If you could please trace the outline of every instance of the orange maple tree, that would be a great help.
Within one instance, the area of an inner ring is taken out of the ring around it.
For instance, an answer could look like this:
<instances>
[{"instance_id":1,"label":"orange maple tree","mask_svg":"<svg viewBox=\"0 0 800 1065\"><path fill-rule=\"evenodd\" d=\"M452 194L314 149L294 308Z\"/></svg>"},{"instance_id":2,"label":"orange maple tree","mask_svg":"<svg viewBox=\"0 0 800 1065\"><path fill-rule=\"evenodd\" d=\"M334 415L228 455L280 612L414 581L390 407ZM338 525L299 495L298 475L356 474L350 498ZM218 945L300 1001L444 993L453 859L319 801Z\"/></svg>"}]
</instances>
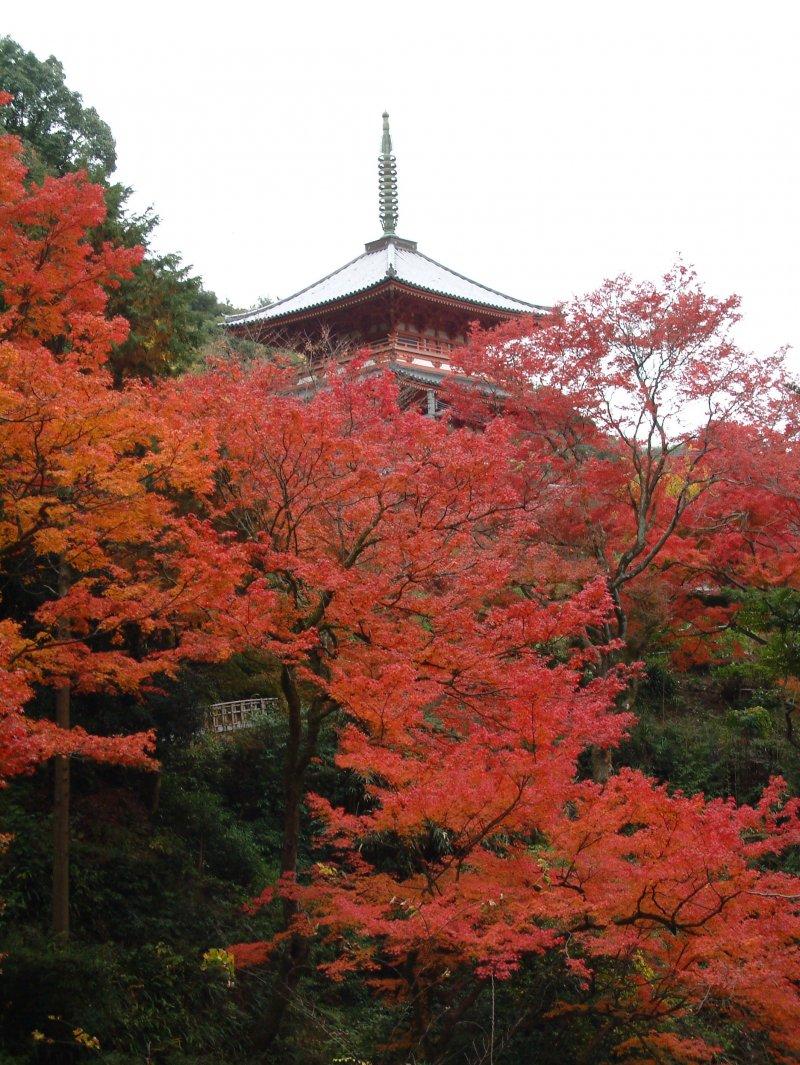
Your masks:
<instances>
[{"instance_id":1,"label":"orange maple tree","mask_svg":"<svg viewBox=\"0 0 800 1065\"><path fill-rule=\"evenodd\" d=\"M12 775L56 755L54 925L61 933L68 929L68 869L69 755L153 768L153 735L98 737L70 725L71 691L134 691L152 674L169 672L183 656L217 654L213 638L206 638L208 613L233 570L220 571L213 556L213 545L193 522L177 515L177 495L205 489L209 472L205 441L196 428L175 417L157 394L142 387L115 391L106 364L112 345L126 336L126 322L106 316L107 293L138 263L141 251L105 245L95 251L88 239L88 229L103 220L105 209L102 190L78 173L27 187L17 139L6 136L0 140L0 569L3 580L2 659L3 706L0 777ZM55 689L56 721L32 720L22 709L33 685Z\"/></svg>"}]
</instances>

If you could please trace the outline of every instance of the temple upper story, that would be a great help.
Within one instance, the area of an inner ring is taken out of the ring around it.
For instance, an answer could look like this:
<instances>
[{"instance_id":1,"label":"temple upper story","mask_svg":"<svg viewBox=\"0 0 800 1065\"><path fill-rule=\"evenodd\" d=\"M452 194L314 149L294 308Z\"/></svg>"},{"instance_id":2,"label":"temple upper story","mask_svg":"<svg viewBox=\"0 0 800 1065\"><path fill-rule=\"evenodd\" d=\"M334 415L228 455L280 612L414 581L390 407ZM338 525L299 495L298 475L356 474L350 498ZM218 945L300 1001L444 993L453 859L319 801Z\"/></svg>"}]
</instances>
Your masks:
<instances>
[{"instance_id":1,"label":"temple upper story","mask_svg":"<svg viewBox=\"0 0 800 1065\"><path fill-rule=\"evenodd\" d=\"M399 212L396 159L392 147L388 116L384 112L381 151L378 161L379 211L383 236L366 244L364 252L342 266L290 296L226 319L226 327L237 335L272 345L304 353L312 362L327 355L343 358L367 347L373 354L376 364L386 365L408 382L435 389L450 370L448 354L464 343L472 322L488 328L514 317L543 315L549 308L510 296L471 279L420 252L416 242L396 235Z\"/></svg>"}]
</instances>

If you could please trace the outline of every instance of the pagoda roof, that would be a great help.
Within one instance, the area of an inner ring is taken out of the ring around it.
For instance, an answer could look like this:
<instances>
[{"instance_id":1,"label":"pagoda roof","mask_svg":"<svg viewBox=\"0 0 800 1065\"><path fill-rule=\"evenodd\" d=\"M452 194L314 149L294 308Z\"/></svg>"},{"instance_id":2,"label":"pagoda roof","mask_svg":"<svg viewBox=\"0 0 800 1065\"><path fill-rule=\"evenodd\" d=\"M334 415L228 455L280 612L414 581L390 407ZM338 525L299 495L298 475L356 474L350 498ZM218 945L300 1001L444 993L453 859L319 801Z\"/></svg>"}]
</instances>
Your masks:
<instances>
[{"instance_id":1,"label":"pagoda roof","mask_svg":"<svg viewBox=\"0 0 800 1065\"><path fill-rule=\"evenodd\" d=\"M419 252L416 243L393 235L386 235L380 239L367 244L365 252L323 278L290 296L246 312L226 317L226 325L233 326L248 323L269 322L327 306L390 282L398 282L422 293L446 298L512 315L544 313L549 308L514 298L468 278Z\"/></svg>"}]
</instances>

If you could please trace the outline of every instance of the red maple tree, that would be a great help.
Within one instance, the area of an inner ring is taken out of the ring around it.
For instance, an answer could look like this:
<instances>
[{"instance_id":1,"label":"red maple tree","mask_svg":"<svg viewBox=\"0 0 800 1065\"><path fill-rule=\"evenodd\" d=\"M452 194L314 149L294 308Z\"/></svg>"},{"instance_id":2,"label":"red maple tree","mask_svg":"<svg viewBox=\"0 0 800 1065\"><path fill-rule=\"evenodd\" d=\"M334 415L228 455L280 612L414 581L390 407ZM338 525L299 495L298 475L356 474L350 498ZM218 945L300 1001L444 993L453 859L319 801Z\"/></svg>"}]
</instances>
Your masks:
<instances>
[{"instance_id":1,"label":"red maple tree","mask_svg":"<svg viewBox=\"0 0 800 1065\"><path fill-rule=\"evenodd\" d=\"M746 533L747 494L759 487L762 507L770 490L779 498L776 463L786 448L787 415L793 394L785 374L783 352L759 357L742 350L734 339L739 298L716 299L703 291L691 269L678 265L657 284L639 283L622 276L536 322L520 318L493 332L475 331L457 361L473 380L487 380L502 390L501 410L519 426L519 475L537 498L542 538L559 556L602 574L615 608L605 639L623 638L635 656L643 618L629 631L638 598L659 571L685 560L680 576L714 566L726 534ZM482 392L472 389L453 394L458 408L487 407ZM787 529L786 508L779 508L775 516ZM753 507L754 528L760 522L757 507ZM782 470L792 467L788 455L781 463Z\"/></svg>"},{"instance_id":2,"label":"red maple tree","mask_svg":"<svg viewBox=\"0 0 800 1065\"><path fill-rule=\"evenodd\" d=\"M610 646L606 661L639 659L656 641L669 642L677 658L709 661L735 613L736 603L726 590L760 584L797 583L800 578L796 513L796 396L786 375L783 351L764 357L745 352L735 342L739 298L716 299L702 291L693 272L679 264L656 285L620 277L538 321L518 319L493 332L475 331L456 360L473 381L487 381L491 389L453 389L451 397L458 412L485 418L492 405L517 424L516 475L535 504L540 540L553 559L549 584L557 593L599 574L615 606L612 616L592 637L597 647ZM596 750L596 773L608 774L608 753Z\"/></svg>"},{"instance_id":3,"label":"red maple tree","mask_svg":"<svg viewBox=\"0 0 800 1065\"><path fill-rule=\"evenodd\" d=\"M505 979L532 955L559 958L574 985L561 1010L593 1011L604 1033L625 1029L616 1051L620 1058L702 1060L710 1045L685 1034L681 1022L705 1005L760 1028L786 1058L799 1049L794 1024L800 887L793 876L768 871L769 858L800 841L800 813L777 780L755 809L671 794L639 773L624 771L599 783L583 779L580 760L593 748L613 749L630 720L616 705L630 678L622 661L633 586L677 540L687 513L698 514L724 479L724 424L762 401L724 374L713 416L677 446L662 443L651 397L649 443L640 444L641 424L611 447L611 423L598 425L587 384L580 409L554 384L547 400L529 386L530 366L506 374L484 369L492 389L502 384L508 409L475 433L400 410L391 381L337 374L311 399L299 400L277 368L225 369L192 386L198 411L213 414L221 455L215 522L240 538L252 576L231 620L243 642L276 656L289 717L283 874L253 905L282 900L284 929L273 941L234 947L242 966L276 959L276 1023L316 935L336 951L324 967L334 979L361 970L383 991L410 1004L404 1042L436 1055L488 979ZM322 727L337 730L336 764L361 782L360 797L346 808L303 792ZM712 342L729 308L676 298L667 318L676 327L683 314L687 349ZM325 827L319 837L320 861L298 878L299 822L303 798ZM681 377L688 397L702 373L694 366ZM611 965L616 977L600 993L596 973ZM781 384L773 366L763 369L765 387ZM447 1017L431 1023L437 1003L447 1003ZM492 340L504 359L510 337ZM655 310L637 309L641 326Z\"/></svg>"},{"instance_id":4,"label":"red maple tree","mask_svg":"<svg viewBox=\"0 0 800 1065\"><path fill-rule=\"evenodd\" d=\"M322 730L341 727L343 714L375 713L388 733L405 727L403 715L435 714L444 731L462 696L478 700L491 689L492 677L481 677L479 662L492 640L525 640L526 626L536 618L535 606L513 600L504 637L483 616L495 588L502 599L524 556L523 537L530 520L508 478L508 426L498 420L482 434L450 431L445 425L399 409L395 387L387 377L360 382L356 372L333 379L308 400L291 393L291 374L270 363L246 371L231 365L176 387L195 418L212 426L221 459L210 504L215 529L235 535L250 574L227 616L233 643L256 649L276 660L288 717L288 744L284 774L284 830L280 871L291 878L297 870L301 810L309 765L317 755ZM292 987L304 952L301 940L293 937L277 978ZM593 731L607 731L609 742L621 733L624 719L591 722ZM283 915L288 930L296 911L294 900L286 895ZM276 1024L286 996L280 990L275 997ZM348 727L344 734L354 739L360 732Z\"/></svg>"}]
</instances>

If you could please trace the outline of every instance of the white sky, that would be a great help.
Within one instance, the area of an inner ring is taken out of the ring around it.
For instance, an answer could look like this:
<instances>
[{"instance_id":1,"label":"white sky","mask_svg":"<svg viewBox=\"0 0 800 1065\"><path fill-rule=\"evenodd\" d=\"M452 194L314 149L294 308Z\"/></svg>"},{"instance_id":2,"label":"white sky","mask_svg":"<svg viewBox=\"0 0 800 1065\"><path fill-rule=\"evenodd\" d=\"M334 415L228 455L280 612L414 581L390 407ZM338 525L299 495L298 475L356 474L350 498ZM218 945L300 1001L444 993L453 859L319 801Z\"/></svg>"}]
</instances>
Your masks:
<instances>
[{"instance_id":1,"label":"white sky","mask_svg":"<svg viewBox=\"0 0 800 1065\"><path fill-rule=\"evenodd\" d=\"M744 299L743 343L763 352L791 342L800 366L800 78L798 10L789 0L632 2L419 0L261 3L166 0L121 4L83 0L3 5L0 29L43 58L53 52L65 65L68 82L109 123L117 141L120 179L136 187L136 206L154 205L162 219L158 246L179 252L220 296L246 307L262 296L287 296L353 257L378 235L376 165L383 109L389 109L400 180L400 235L418 240L421 250L462 273L518 297L546 304L592 288L609 275L657 276L681 253L716 295L737 291Z\"/></svg>"}]
</instances>

